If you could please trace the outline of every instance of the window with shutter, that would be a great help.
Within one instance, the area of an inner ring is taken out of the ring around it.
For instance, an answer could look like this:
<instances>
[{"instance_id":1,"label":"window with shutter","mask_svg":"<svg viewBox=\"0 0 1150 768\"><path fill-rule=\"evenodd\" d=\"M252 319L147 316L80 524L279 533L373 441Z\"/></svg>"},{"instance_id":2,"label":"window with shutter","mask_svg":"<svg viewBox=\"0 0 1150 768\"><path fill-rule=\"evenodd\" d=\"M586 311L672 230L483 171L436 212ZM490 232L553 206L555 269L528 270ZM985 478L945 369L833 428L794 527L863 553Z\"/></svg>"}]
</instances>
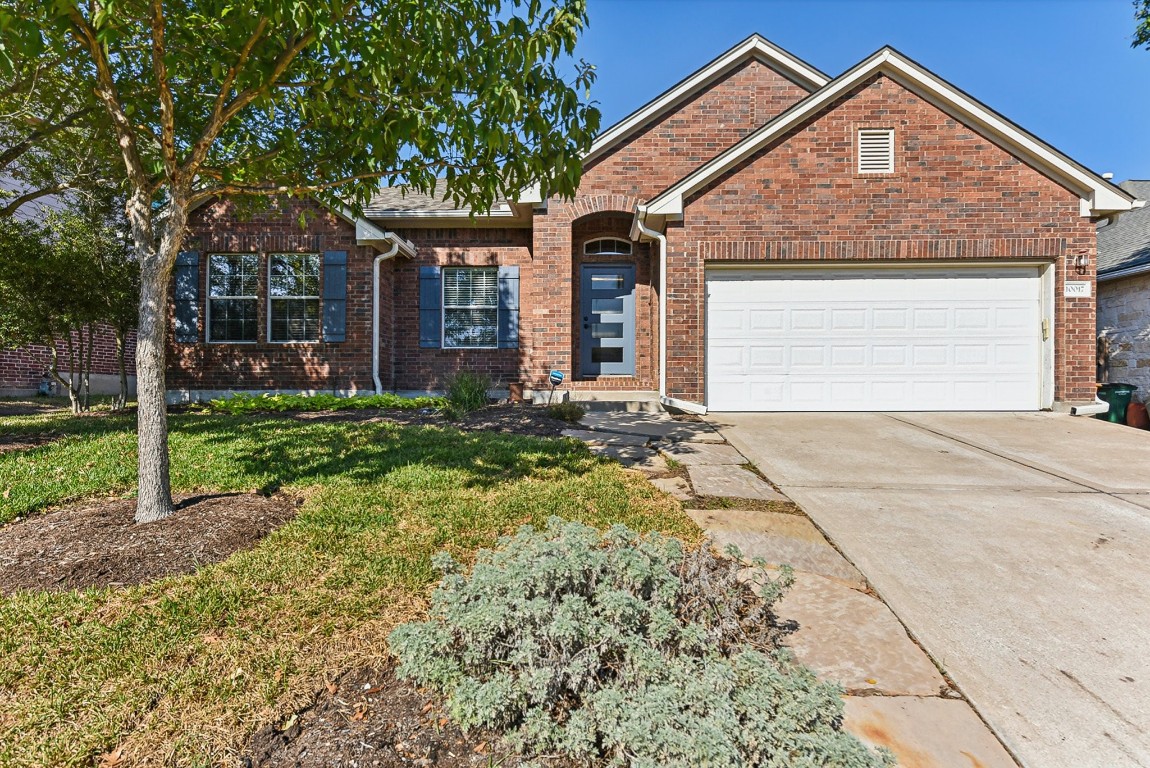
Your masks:
<instances>
[{"instance_id":1,"label":"window with shutter","mask_svg":"<svg viewBox=\"0 0 1150 768\"><path fill-rule=\"evenodd\" d=\"M209 258L208 297L208 341L213 342L257 342L257 313L259 273L259 256L254 254L212 254Z\"/></svg>"},{"instance_id":2,"label":"window with shutter","mask_svg":"<svg viewBox=\"0 0 1150 768\"><path fill-rule=\"evenodd\" d=\"M319 256L315 254L274 254L269 257L269 340L273 342L313 342L319 340L320 314L319 275Z\"/></svg>"},{"instance_id":3,"label":"window with shutter","mask_svg":"<svg viewBox=\"0 0 1150 768\"><path fill-rule=\"evenodd\" d=\"M444 268L442 272L443 298L443 347L448 348L492 348L498 346L498 329L499 289L498 268Z\"/></svg>"},{"instance_id":4,"label":"window with shutter","mask_svg":"<svg viewBox=\"0 0 1150 768\"><path fill-rule=\"evenodd\" d=\"M876 173L894 173L894 131L889 129L859 129L858 134L858 170L859 174Z\"/></svg>"}]
</instances>

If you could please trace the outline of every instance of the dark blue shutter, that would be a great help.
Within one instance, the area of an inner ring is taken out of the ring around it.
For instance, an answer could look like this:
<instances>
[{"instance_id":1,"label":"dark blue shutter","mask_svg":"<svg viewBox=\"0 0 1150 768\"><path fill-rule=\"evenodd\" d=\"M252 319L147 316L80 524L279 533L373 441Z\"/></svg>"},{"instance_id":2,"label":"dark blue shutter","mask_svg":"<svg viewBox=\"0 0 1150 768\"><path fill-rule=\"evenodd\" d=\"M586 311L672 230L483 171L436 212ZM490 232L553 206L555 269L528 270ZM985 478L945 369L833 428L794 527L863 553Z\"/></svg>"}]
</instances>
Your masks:
<instances>
[{"instance_id":1,"label":"dark blue shutter","mask_svg":"<svg viewBox=\"0 0 1150 768\"><path fill-rule=\"evenodd\" d=\"M179 343L196 343L199 339L199 313L200 285L199 252L193 251L186 251L178 253L174 274L175 323L175 340Z\"/></svg>"},{"instance_id":2,"label":"dark blue shutter","mask_svg":"<svg viewBox=\"0 0 1150 768\"><path fill-rule=\"evenodd\" d=\"M420 347L429 348L440 348L442 343L442 280L440 266L421 266L419 272L419 283Z\"/></svg>"},{"instance_id":3,"label":"dark blue shutter","mask_svg":"<svg viewBox=\"0 0 1150 768\"><path fill-rule=\"evenodd\" d=\"M501 266L498 270L499 305L497 314L498 324L498 348L516 348L520 345L518 341L519 329L519 266Z\"/></svg>"},{"instance_id":4,"label":"dark blue shutter","mask_svg":"<svg viewBox=\"0 0 1150 768\"><path fill-rule=\"evenodd\" d=\"M347 251L324 251L323 282L323 341L337 343L346 341L347 268Z\"/></svg>"}]
</instances>

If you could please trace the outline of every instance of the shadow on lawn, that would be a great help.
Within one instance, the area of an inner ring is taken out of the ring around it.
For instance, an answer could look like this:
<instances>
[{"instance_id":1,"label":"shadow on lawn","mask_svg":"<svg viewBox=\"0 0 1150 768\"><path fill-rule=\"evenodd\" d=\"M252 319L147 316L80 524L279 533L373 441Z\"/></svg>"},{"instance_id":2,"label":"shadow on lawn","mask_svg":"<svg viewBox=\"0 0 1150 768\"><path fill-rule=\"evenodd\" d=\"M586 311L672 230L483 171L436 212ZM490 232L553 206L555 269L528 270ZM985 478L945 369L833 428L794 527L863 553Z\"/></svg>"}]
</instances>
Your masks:
<instances>
[{"instance_id":1,"label":"shadow on lawn","mask_svg":"<svg viewBox=\"0 0 1150 768\"><path fill-rule=\"evenodd\" d=\"M427 426L406 426L388 423L302 422L258 415L254 417L181 417L170 420L171 432L209 444L216 461L229 461L243 472L258 478L270 478L259 491L263 493L273 492L283 485L324 481L379 482L398 470L454 470L452 481L465 487L485 487L546 472L579 476L591 471L599 461L581 445L570 441L491 432L464 432L451 427Z\"/></svg>"}]
</instances>

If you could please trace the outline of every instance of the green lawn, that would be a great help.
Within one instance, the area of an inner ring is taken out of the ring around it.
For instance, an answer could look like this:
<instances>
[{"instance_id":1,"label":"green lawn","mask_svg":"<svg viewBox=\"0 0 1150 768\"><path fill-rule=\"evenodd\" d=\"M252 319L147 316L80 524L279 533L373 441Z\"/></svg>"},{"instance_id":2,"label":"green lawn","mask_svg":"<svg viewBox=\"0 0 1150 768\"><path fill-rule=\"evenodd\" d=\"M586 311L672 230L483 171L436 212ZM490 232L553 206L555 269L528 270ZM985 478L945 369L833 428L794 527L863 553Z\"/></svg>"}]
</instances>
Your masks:
<instances>
[{"instance_id":1,"label":"green lawn","mask_svg":"<svg viewBox=\"0 0 1150 768\"><path fill-rule=\"evenodd\" d=\"M275 417L185 414L171 417L172 479L177 491L280 489L306 498L299 517L251 550L190 575L131 589L62 593L22 593L0 601L0 766L93 765L98 755L120 745L132 764L195 766L232 761L248 732L303 705L329 676L351 665L379 661L387 655L385 636L394 625L423 611L435 575L429 557L443 548L463 558L525 522L541 524L552 514L601 526L619 522L640 530L657 530L694 539L700 534L673 499L655 491L642 478L594 458L573 441L374 423L299 421ZM0 455L0 524L69 500L131 493L134 477L135 447L132 418L41 415L0 418L0 432L53 432L64 436L45 447Z\"/></svg>"}]
</instances>

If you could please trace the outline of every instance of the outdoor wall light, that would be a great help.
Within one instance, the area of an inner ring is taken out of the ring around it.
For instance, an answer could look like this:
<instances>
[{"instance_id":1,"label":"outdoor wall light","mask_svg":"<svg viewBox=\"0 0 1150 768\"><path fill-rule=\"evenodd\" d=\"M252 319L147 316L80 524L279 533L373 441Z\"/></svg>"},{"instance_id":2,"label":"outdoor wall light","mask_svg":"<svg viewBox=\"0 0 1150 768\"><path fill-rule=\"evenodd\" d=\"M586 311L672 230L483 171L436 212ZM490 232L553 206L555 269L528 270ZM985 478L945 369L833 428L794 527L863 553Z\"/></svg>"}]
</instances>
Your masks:
<instances>
[{"instance_id":1,"label":"outdoor wall light","mask_svg":"<svg viewBox=\"0 0 1150 768\"><path fill-rule=\"evenodd\" d=\"M1074 264L1077 274L1081 275L1086 273L1089 262L1089 257L1083 253L1077 254L1074 259Z\"/></svg>"}]
</instances>

